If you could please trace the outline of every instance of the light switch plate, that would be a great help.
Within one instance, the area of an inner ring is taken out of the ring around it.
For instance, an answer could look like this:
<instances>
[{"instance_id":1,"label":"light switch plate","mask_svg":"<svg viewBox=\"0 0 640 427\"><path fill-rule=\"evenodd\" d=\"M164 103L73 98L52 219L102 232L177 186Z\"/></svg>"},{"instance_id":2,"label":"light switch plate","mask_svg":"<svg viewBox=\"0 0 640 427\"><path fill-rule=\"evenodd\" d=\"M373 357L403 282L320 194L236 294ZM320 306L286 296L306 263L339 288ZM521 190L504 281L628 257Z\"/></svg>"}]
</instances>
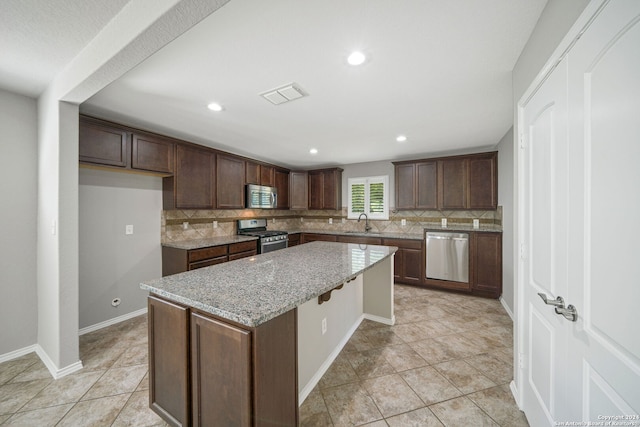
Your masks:
<instances>
[{"instance_id":1,"label":"light switch plate","mask_svg":"<svg viewBox=\"0 0 640 427\"><path fill-rule=\"evenodd\" d=\"M443 228L447 227L447 218L442 218L441 221L441 225Z\"/></svg>"},{"instance_id":2,"label":"light switch plate","mask_svg":"<svg viewBox=\"0 0 640 427\"><path fill-rule=\"evenodd\" d=\"M474 229L478 229L479 227L479 219L473 219L473 227Z\"/></svg>"},{"instance_id":3,"label":"light switch plate","mask_svg":"<svg viewBox=\"0 0 640 427\"><path fill-rule=\"evenodd\" d=\"M128 235L132 235L134 233L133 230L133 225L126 225L125 230L125 234Z\"/></svg>"},{"instance_id":4,"label":"light switch plate","mask_svg":"<svg viewBox=\"0 0 640 427\"><path fill-rule=\"evenodd\" d=\"M406 226L406 219L401 219L401 226Z\"/></svg>"}]
</instances>

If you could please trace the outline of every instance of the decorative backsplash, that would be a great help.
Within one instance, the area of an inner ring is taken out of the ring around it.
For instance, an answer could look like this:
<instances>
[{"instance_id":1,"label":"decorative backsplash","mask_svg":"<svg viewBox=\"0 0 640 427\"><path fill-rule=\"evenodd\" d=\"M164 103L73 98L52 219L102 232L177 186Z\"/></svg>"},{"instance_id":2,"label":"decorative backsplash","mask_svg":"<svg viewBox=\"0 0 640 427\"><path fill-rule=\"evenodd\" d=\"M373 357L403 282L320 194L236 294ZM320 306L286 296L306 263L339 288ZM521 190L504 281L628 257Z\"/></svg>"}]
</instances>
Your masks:
<instances>
[{"instance_id":1,"label":"decorative backsplash","mask_svg":"<svg viewBox=\"0 0 640 427\"><path fill-rule=\"evenodd\" d=\"M267 218L269 229L291 231L357 231L364 230L364 224L347 218L347 208L338 211L314 210L293 211L289 210L174 210L163 211L161 222L161 243L221 236L236 235L236 223L237 219L258 218ZM467 225L471 227L474 219L479 219L481 226L502 226L502 209L500 205L497 210L475 211L390 211L389 220L371 220L372 232L421 234L424 228L439 224L442 218L447 218L448 225ZM403 218L407 224L402 225Z\"/></svg>"}]
</instances>

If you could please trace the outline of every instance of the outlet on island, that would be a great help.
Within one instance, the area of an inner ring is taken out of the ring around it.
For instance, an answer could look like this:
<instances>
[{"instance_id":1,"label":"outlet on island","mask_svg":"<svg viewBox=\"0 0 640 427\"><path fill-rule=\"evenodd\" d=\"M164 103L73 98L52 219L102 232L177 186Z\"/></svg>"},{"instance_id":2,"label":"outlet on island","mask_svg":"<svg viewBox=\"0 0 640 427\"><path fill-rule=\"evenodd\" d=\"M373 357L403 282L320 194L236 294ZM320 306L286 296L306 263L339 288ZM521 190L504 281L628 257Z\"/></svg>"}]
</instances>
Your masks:
<instances>
[{"instance_id":1,"label":"outlet on island","mask_svg":"<svg viewBox=\"0 0 640 427\"><path fill-rule=\"evenodd\" d=\"M327 322L326 318L323 318L321 324L321 328L323 336L327 331Z\"/></svg>"}]
</instances>

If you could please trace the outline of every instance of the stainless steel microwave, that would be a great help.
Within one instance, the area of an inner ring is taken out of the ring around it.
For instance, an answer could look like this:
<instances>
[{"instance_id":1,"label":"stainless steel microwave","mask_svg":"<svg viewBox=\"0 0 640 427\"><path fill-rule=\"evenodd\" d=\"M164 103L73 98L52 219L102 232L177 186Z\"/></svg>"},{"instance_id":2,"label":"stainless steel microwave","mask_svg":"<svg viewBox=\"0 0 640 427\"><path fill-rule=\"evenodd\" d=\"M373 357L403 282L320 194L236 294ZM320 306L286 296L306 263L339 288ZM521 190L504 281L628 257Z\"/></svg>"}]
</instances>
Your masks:
<instances>
[{"instance_id":1,"label":"stainless steel microwave","mask_svg":"<svg viewBox=\"0 0 640 427\"><path fill-rule=\"evenodd\" d=\"M251 209L275 209L277 205L277 189L273 187L248 184L246 187L246 208Z\"/></svg>"}]
</instances>

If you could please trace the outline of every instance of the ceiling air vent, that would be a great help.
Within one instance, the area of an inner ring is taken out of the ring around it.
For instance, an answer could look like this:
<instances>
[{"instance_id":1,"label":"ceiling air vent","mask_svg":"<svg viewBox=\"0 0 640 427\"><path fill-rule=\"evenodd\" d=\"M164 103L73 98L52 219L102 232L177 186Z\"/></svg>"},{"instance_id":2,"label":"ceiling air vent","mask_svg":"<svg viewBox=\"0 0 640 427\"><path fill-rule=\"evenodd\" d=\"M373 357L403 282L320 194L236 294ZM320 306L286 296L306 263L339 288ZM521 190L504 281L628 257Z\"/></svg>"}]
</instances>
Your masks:
<instances>
[{"instance_id":1,"label":"ceiling air vent","mask_svg":"<svg viewBox=\"0 0 640 427\"><path fill-rule=\"evenodd\" d=\"M265 92L259 95L261 96L273 104L277 105L281 104L298 99L309 95L295 83L291 83L281 87Z\"/></svg>"}]
</instances>

